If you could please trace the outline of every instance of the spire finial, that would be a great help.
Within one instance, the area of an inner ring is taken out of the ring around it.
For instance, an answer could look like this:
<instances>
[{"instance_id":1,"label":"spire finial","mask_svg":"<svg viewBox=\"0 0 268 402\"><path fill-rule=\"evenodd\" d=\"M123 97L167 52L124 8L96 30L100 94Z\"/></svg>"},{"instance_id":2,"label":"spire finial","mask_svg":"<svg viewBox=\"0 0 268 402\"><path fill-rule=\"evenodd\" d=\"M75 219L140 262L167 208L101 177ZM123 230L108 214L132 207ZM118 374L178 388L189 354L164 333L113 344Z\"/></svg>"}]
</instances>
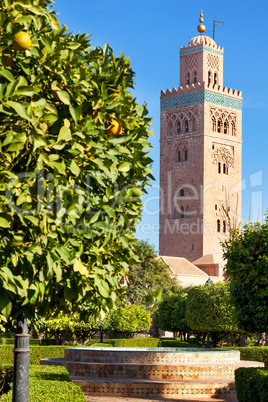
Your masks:
<instances>
[{"instance_id":1,"label":"spire finial","mask_svg":"<svg viewBox=\"0 0 268 402\"><path fill-rule=\"evenodd\" d=\"M206 29L205 25L203 25L203 21L204 22L202 10L201 10L200 14L200 18L199 19L200 25L197 26L197 30L201 35L202 37L202 33L204 33Z\"/></svg>"}]
</instances>

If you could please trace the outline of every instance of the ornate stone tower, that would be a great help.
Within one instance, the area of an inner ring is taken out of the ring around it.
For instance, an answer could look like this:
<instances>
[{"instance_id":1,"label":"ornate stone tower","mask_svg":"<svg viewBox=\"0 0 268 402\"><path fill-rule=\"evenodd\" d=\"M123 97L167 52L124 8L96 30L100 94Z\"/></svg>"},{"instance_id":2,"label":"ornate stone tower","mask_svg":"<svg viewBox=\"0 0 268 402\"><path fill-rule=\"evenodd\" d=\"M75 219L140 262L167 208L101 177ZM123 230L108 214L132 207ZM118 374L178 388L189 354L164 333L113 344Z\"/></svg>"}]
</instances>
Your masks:
<instances>
[{"instance_id":1,"label":"ornate stone tower","mask_svg":"<svg viewBox=\"0 0 268 402\"><path fill-rule=\"evenodd\" d=\"M201 11L198 29L201 35L191 39L187 47L180 48L180 88L161 92L160 176L160 232L159 239L160 255L183 257L193 261L208 254L213 254L214 261L223 266L222 249L220 242L230 235L232 230L239 226L241 213L241 169L242 135L242 92L223 87L223 48L216 45L214 40L201 34L205 31Z\"/></svg>"}]
</instances>

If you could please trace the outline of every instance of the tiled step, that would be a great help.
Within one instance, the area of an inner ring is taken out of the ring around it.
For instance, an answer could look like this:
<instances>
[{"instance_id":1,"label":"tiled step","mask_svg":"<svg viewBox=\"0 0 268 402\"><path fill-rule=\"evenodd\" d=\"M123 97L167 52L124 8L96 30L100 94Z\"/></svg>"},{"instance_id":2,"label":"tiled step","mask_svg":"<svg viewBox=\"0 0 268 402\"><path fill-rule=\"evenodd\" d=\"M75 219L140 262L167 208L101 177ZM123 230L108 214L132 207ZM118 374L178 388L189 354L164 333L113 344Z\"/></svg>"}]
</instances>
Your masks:
<instances>
[{"instance_id":1,"label":"tiled step","mask_svg":"<svg viewBox=\"0 0 268 402\"><path fill-rule=\"evenodd\" d=\"M108 396L110 397L96 396L86 396L86 401L89 402L162 402L166 400L165 398L159 398L161 397L147 399L147 398L124 397L114 397ZM220 397L213 397L213 399L209 398L202 398L202 402L238 402L237 398L228 397L228 401L226 398L224 399ZM182 399L178 397L175 399L168 399L168 402L176 402L180 400L182 400L185 402L200 402L200 399L197 397L193 399L186 399L184 398Z\"/></svg>"},{"instance_id":2,"label":"tiled step","mask_svg":"<svg viewBox=\"0 0 268 402\"><path fill-rule=\"evenodd\" d=\"M82 362L67 362L66 366L67 366L70 376L74 376L109 379L113 378L148 379L223 379L234 379L234 371L241 366L248 367L254 366L259 367L260 363L240 361L242 362L233 365L229 364L223 364L213 365L209 364L197 365L188 364L173 366L175 365L169 365L149 364L145 365L137 364L125 364Z\"/></svg>"},{"instance_id":3,"label":"tiled step","mask_svg":"<svg viewBox=\"0 0 268 402\"><path fill-rule=\"evenodd\" d=\"M211 380L153 380L146 379L146 380L129 379L125 380L121 379L109 379L111 380L80 377L71 377L69 378L82 388L86 396L124 397L145 398L149 398L153 399L158 398L166 400L174 399L181 400L189 399L188 400L212 398L219 397L228 401L236 396L235 391L235 384L234 380L219 380L215 381Z\"/></svg>"},{"instance_id":4,"label":"tiled step","mask_svg":"<svg viewBox=\"0 0 268 402\"><path fill-rule=\"evenodd\" d=\"M65 360L70 361L92 362L105 363L126 363L149 364L176 364L202 364L209 363L213 364L228 363L232 364L240 361L240 352L235 350L228 350L212 349L208 350L202 349L162 348L108 348L102 347L104 348L65 348Z\"/></svg>"}]
</instances>

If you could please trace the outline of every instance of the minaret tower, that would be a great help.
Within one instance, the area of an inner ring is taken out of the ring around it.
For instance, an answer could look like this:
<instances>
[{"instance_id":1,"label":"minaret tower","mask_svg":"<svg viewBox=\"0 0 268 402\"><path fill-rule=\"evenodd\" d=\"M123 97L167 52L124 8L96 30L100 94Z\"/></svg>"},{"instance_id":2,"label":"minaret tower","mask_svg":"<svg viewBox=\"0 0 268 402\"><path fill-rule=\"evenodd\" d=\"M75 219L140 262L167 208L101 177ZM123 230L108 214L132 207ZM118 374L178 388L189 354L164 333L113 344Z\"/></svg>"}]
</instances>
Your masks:
<instances>
[{"instance_id":1,"label":"minaret tower","mask_svg":"<svg viewBox=\"0 0 268 402\"><path fill-rule=\"evenodd\" d=\"M239 227L241 212L241 168L242 146L242 92L223 87L223 48L218 46L213 39L204 35L205 29L202 11L197 29L200 35L191 39L187 47L180 48L180 87L161 92L160 175L160 232L159 239L160 255L182 257L192 262L208 254L213 254L214 261L223 267L222 248L220 242L232 234L232 230Z\"/></svg>"}]
</instances>

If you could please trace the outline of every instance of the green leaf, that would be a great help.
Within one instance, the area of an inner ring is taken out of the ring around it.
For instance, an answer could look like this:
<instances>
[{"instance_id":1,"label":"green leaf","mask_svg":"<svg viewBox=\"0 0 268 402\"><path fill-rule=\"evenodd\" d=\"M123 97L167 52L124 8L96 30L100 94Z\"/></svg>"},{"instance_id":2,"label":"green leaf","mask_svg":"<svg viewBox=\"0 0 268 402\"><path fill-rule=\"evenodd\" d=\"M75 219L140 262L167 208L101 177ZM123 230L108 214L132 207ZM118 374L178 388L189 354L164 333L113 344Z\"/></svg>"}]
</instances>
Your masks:
<instances>
[{"instance_id":1,"label":"green leaf","mask_svg":"<svg viewBox=\"0 0 268 402\"><path fill-rule=\"evenodd\" d=\"M6 295L1 292L0 303L0 311L3 316L7 319L8 319L11 312L12 306L12 304L10 300Z\"/></svg>"},{"instance_id":2,"label":"green leaf","mask_svg":"<svg viewBox=\"0 0 268 402\"><path fill-rule=\"evenodd\" d=\"M20 117L22 117L22 118L30 121L31 119L29 115L27 113L23 105L17 102L11 101L7 101L6 104L13 108Z\"/></svg>"},{"instance_id":3,"label":"green leaf","mask_svg":"<svg viewBox=\"0 0 268 402\"><path fill-rule=\"evenodd\" d=\"M59 98L64 104L69 105L70 103L70 98L68 92L64 91L60 90L62 91L57 91L57 94Z\"/></svg>"},{"instance_id":4,"label":"green leaf","mask_svg":"<svg viewBox=\"0 0 268 402\"><path fill-rule=\"evenodd\" d=\"M3 70L0 70L0 76L2 76L8 80L10 81L14 81L14 78L12 74L9 70L5 69L1 69Z\"/></svg>"},{"instance_id":5,"label":"green leaf","mask_svg":"<svg viewBox=\"0 0 268 402\"><path fill-rule=\"evenodd\" d=\"M11 226L10 222L8 222L5 218L1 217L0 218L0 227L5 228L10 228L10 224Z\"/></svg>"},{"instance_id":6,"label":"green leaf","mask_svg":"<svg viewBox=\"0 0 268 402\"><path fill-rule=\"evenodd\" d=\"M82 113L82 108L81 106L77 106L75 109L70 103L69 108L69 110L71 114L71 115L76 123L78 122Z\"/></svg>"},{"instance_id":7,"label":"green leaf","mask_svg":"<svg viewBox=\"0 0 268 402\"><path fill-rule=\"evenodd\" d=\"M78 177L80 173L80 169L76 163L74 159L73 159L70 165L70 169L73 174Z\"/></svg>"},{"instance_id":8,"label":"green leaf","mask_svg":"<svg viewBox=\"0 0 268 402\"><path fill-rule=\"evenodd\" d=\"M130 170L130 166L129 162L125 162L118 167L118 171L123 172L128 172Z\"/></svg>"},{"instance_id":9,"label":"green leaf","mask_svg":"<svg viewBox=\"0 0 268 402\"><path fill-rule=\"evenodd\" d=\"M68 141L72 140L72 137L70 128L66 127L67 126L62 126L60 130L58 138L58 142L63 141Z\"/></svg>"}]
</instances>

